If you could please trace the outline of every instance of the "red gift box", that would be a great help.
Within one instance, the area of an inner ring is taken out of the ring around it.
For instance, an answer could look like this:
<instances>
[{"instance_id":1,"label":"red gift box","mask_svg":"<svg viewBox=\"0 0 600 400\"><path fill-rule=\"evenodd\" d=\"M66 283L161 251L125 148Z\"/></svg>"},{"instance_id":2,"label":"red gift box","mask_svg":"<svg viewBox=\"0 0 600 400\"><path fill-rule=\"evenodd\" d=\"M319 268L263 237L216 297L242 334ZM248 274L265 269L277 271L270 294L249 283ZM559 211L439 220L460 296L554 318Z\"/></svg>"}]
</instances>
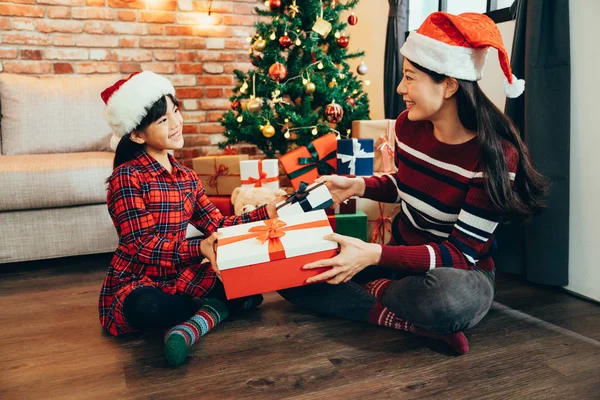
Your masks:
<instances>
[{"instance_id":1,"label":"red gift box","mask_svg":"<svg viewBox=\"0 0 600 400\"><path fill-rule=\"evenodd\" d=\"M295 190L299 190L301 181L311 184L321 175L331 174L336 172L337 166L337 140L335 134L329 133L317 139L305 146L300 147L280 157L279 160L287 174Z\"/></svg>"},{"instance_id":2,"label":"red gift box","mask_svg":"<svg viewBox=\"0 0 600 400\"><path fill-rule=\"evenodd\" d=\"M209 200L217 207L223 216L230 216L234 215L234 207L231 201L231 196L209 196Z\"/></svg>"},{"instance_id":3,"label":"red gift box","mask_svg":"<svg viewBox=\"0 0 600 400\"><path fill-rule=\"evenodd\" d=\"M323 272L330 268L321 268L303 271L302 266L314 261L334 257L337 253L337 243L322 239L328 234L334 233L324 211L320 210L309 213L295 215L219 229L220 234L217 251L217 264L220 271L227 298L231 299L293 287L305 285L307 279Z\"/></svg>"}]
</instances>

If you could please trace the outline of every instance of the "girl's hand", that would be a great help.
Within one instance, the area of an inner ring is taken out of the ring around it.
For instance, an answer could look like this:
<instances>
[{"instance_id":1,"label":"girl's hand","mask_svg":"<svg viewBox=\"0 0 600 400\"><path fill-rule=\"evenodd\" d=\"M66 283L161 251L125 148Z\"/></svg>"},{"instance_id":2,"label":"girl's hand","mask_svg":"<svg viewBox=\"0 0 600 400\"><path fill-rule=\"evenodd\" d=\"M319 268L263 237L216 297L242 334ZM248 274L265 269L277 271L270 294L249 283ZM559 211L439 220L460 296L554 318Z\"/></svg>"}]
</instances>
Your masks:
<instances>
[{"instance_id":1,"label":"girl's hand","mask_svg":"<svg viewBox=\"0 0 600 400\"><path fill-rule=\"evenodd\" d=\"M201 252L203 256L207 258L210 263L213 270L219 279L221 280L221 275L216 262L216 251L217 245L218 233L213 233L213 234L201 241Z\"/></svg>"},{"instance_id":2,"label":"girl's hand","mask_svg":"<svg viewBox=\"0 0 600 400\"><path fill-rule=\"evenodd\" d=\"M331 284L338 284L343 282L347 282L359 272L368 266L377 264L381 257L382 248L380 244L367 243L359 239L334 233L324 237L325 240L332 240L338 242L341 246L341 250L338 255L330 259L321 260L305 265L302 269L310 269L326 267L332 267L330 270L308 279L306 283L311 283L321 281L326 281Z\"/></svg>"},{"instance_id":3,"label":"girl's hand","mask_svg":"<svg viewBox=\"0 0 600 400\"><path fill-rule=\"evenodd\" d=\"M270 220L278 217L278 213L276 209L276 204L286 199L286 196L280 195L273 200L269 203L268 203L266 208Z\"/></svg>"},{"instance_id":4,"label":"girl's hand","mask_svg":"<svg viewBox=\"0 0 600 400\"><path fill-rule=\"evenodd\" d=\"M352 178L335 175L326 175L318 178L315 182L324 182L331 193L333 201L337 205L345 201L352 196L363 196L365 189L365 180L359 177Z\"/></svg>"}]
</instances>

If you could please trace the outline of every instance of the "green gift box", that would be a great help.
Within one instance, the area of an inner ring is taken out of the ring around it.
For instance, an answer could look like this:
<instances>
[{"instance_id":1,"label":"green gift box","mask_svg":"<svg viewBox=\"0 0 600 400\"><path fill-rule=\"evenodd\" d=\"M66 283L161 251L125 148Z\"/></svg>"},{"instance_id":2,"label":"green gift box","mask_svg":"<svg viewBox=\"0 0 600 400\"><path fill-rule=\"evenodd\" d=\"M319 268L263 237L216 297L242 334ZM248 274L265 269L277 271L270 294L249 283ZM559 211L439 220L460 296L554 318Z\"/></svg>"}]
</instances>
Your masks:
<instances>
[{"instance_id":1,"label":"green gift box","mask_svg":"<svg viewBox=\"0 0 600 400\"><path fill-rule=\"evenodd\" d=\"M357 210L357 212L353 214L337 214L328 216L329 222L334 232L343 235L357 238L366 242L368 242L367 231L367 227L368 221L367 216L362 210Z\"/></svg>"}]
</instances>

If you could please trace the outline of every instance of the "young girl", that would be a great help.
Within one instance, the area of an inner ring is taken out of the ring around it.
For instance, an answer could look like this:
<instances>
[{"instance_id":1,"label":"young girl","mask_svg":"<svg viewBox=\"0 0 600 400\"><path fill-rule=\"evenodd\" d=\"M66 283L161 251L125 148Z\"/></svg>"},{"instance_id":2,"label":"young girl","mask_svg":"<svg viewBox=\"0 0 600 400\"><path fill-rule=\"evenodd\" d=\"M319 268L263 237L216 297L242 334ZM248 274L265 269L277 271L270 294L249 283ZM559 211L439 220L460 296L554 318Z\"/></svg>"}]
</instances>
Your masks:
<instances>
[{"instance_id":1,"label":"young girl","mask_svg":"<svg viewBox=\"0 0 600 400\"><path fill-rule=\"evenodd\" d=\"M331 269L309 280L325 283L282 291L282 295L294 304L329 314L412 332L445 341L460 354L468 352L468 342L462 331L477 324L489 310L494 296L494 264L492 256L495 249L494 230L503 215L527 216L541 208L540 199L546 188L544 178L533 169L528 152L513 124L483 93L476 82L481 76L488 46L498 49L501 66L507 78L504 89L509 97L517 97L523 91L524 83L512 75L499 32L493 21L481 14L468 13L457 16L437 11L430 15L416 33L412 31L400 52L404 55L403 78L397 88L408 108L396 121L397 146L396 150L397 174L366 178L353 178L337 176L323 177L336 202L342 202L352 196L359 196L382 202L400 203L400 211L393 222L393 238L388 245L373 244L335 234L330 238L341 243L341 253L336 257L311 263L303 268L331 267Z\"/></svg>"},{"instance_id":2,"label":"young girl","mask_svg":"<svg viewBox=\"0 0 600 400\"><path fill-rule=\"evenodd\" d=\"M179 366L185 359L190 346L233 311L258 306L263 298L259 296L227 302L218 275L215 252L216 230L221 227L276 217L275 202L240 216L224 217L210 201L195 173L177 162L167 151L182 148L184 143L182 132L183 122L174 93L174 88L168 80L151 72L138 72L106 89L101 95L106 105L105 118L113 130L112 145L116 147L113 173L108 179L108 209L119 236L119 242L100 293L99 308L101 325L112 335L117 336L136 331L165 331L165 356L169 363ZM186 239L186 230L189 222L205 234L206 239ZM205 257L209 262L201 263Z\"/></svg>"}]
</instances>

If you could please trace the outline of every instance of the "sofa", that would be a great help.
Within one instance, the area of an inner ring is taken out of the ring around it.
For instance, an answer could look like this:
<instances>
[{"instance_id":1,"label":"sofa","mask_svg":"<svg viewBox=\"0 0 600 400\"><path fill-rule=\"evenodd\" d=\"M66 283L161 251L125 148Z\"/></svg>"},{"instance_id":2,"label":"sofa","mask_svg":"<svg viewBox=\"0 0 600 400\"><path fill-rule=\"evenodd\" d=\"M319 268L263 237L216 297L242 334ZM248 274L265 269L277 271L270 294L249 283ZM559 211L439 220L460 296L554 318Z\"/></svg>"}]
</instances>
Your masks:
<instances>
[{"instance_id":1,"label":"sofa","mask_svg":"<svg viewBox=\"0 0 600 400\"><path fill-rule=\"evenodd\" d=\"M120 77L112 75L100 75L84 77L53 77L41 78L1 73L0 81L0 263L8 263L115 251L118 238L106 207L106 180L111 173L114 154L109 147L110 131L102 116L104 105L100 97L101 91Z\"/></svg>"}]
</instances>

